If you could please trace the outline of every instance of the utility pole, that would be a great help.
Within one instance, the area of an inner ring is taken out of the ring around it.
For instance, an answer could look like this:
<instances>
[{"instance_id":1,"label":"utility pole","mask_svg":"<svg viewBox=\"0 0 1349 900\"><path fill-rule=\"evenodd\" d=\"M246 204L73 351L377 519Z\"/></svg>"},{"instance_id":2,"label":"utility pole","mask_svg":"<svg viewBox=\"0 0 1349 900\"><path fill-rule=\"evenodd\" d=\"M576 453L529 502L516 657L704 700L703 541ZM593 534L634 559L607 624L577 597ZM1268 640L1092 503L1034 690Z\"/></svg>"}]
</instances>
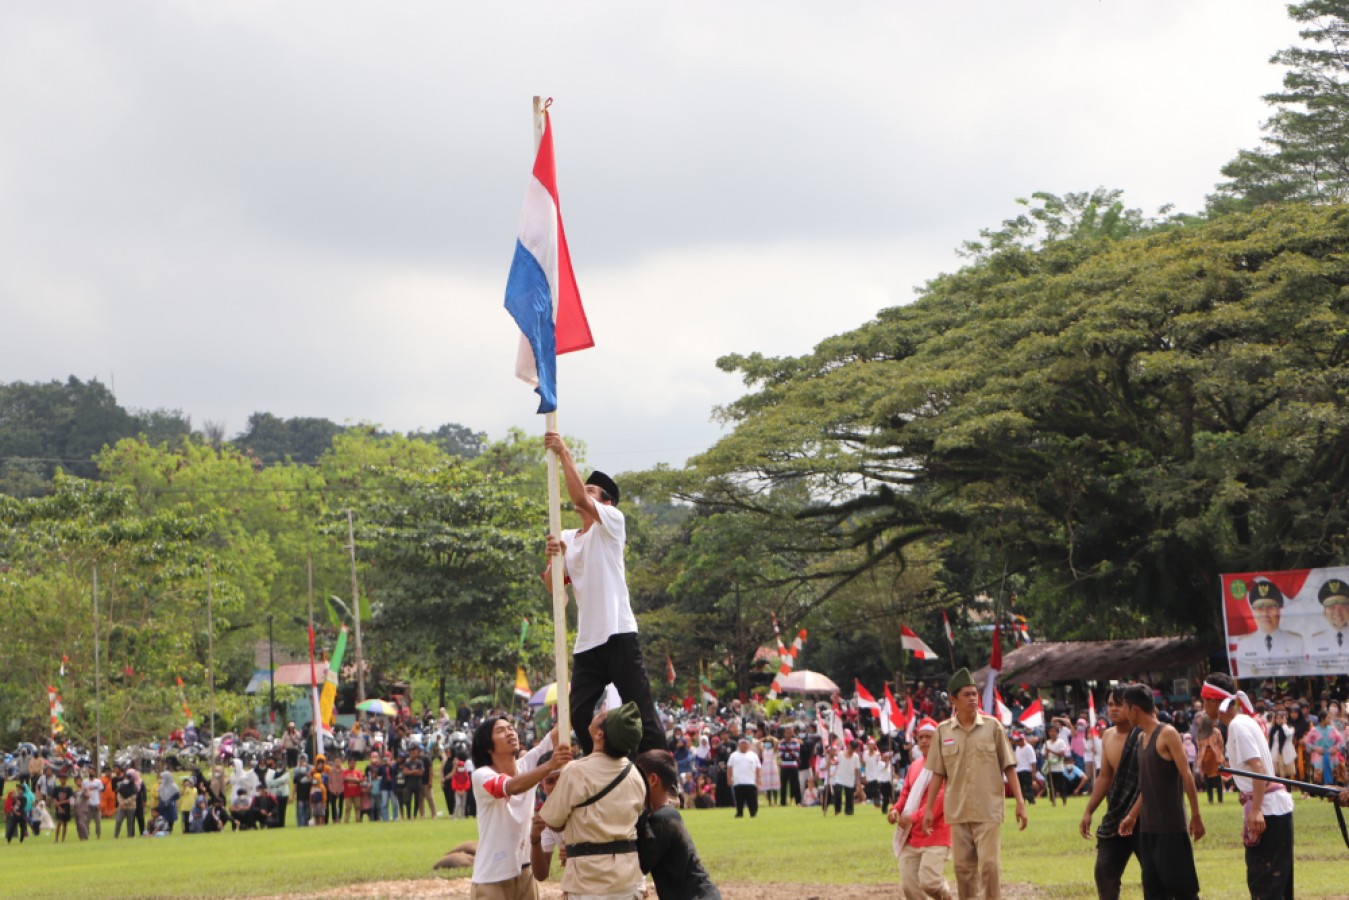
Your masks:
<instances>
[{"instance_id":1,"label":"utility pole","mask_svg":"<svg viewBox=\"0 0 1349 900\"><path fill-rule=\"evenodd\" d=\"M93 602L93 637L95 664L94 678L95 682L95 704L96 732L93 758L95 772L101 772L101 662L99 620L98 570L96 564L93 568L92 594Z\"/></svg>"},{"instance_id":2,"label":"utility pole","mask_svg":"<svg viewBox=\"0 0 1349 900\"><path fill-rule=\"evenodd\" d=\"M320 719L318 684L311 684L310 699L312 710L310 727L314 745L314 759L322 754L322 729ZM311 678L314 672L314 629L313 606L314 596L312 551L307 554L307 595L310 650Z\"/></svg>"},{"instance_id":3,"label":"utility pole","mask_svg":"<svg viewBox=\"0 0 1349 900\"><path fill-rule=\"evenodd\" d=\"M274 616L270 613L267 618L268 622L269 646L269 736L275 737L276 727L275 675L274 650Z\"/></svg>"},{"instance_id":4,"label":"utility pole","mask_svg":"<svg viewBox=\"0 0 1349 900\"><path fill-rule=\"evenodd\" d=\"M209 739L213 744L216 734L216 703L214 693L213 623L213 583L211 569L208 563L206 569L208 592L207 618L208 630L208 658L207 675L210 715Z\"/></svg>"},{"instance_id":5,"label":"utility pole","mask_svg":"<svg viewBox=\"0 0 1349 900\"><path fill-rule=\"evenodd\" d=\"M361 613L356 563L356 549L354 541L354 528L353 511L349 508L347 512L349 540L348 547L351 565L351 576L357 679L357 704L363 703L366 699L364 674L364 662L362 638ZM364 722L366 713L358 710L359 717Z\"/></svg>"}]
</instances>

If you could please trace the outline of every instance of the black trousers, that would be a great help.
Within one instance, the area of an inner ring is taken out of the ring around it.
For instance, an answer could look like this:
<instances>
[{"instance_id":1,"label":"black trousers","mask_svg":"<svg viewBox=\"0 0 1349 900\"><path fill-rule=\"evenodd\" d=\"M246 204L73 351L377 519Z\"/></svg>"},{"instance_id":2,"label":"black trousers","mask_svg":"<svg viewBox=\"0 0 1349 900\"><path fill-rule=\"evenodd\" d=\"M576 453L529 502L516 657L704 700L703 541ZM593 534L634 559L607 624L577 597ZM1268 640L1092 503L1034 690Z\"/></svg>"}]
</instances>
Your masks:
<instances>
[{"instance_id":1,"label":"black trousers","mask_svg":"<svg viewBox=\"0 0 1349 900\"><path fill-rule=\"evenodd\" d=\"M1035 803L1034 777L1032 770L1017 770L1016 774L1021 788L1022 796L1029 805Z\"/></svg>"},{"instance_id":2,"label":"black trousers","mask_svg":"<svg viewBox=\"0 0 1349 900\"><path fill-rule=\"evenodd\" d=\"M757 816L758 802L758 788L754 785L734 785L733 790L736 812L736 817L742 817L744 810L748 806L751 818Z\"/></svg>"},{"instance_id":3,"label":"black trousers","mask_svg":"<svg viewBox=\"0 0 1349 900\"><path fill-rule=\"evenodd\" d=\"M1265 816L1266 828L1258 845L1245 848L1248 889L1252 900L1292 900L1294 893L1294 839L1293 814Z\"/></svg>"},{"instance_id":4,"label":"black trousers","mask_svg":"<svg viewBox=\"0 0 1349 900\"><path fill-rule=\"evenodd\" d=\"M799 767L787 767L783 766L780 772L781 783L780 788L780 805L787 806L789 794L799 807L801 799L799 773Z\"/></svg>"},{"instance_id":5,"label":"black trousers","mask_svg":"<svg viewBox=\"0 0 1349 900\"><path fill-rule=\"evenodd\" d=\"M835 785L831 787L835 815L839 814L842 805L844 814L850 816L854 814L854 806L855 786Z\"/></svg>"},{"instance_id":6,"label":"black trousers","mask_svg":"<svg viewBox=\"0 0 1349 900\"><path fill-rule=\"evenodd\" d=\"M578 743L585 754L591 753L594 747L587 728L595 716L595 707L603 696L606 685L612 682L624 702L634 701L641 711L643 732L637 753L652 749L667 749L663 726L651 698L648 680L636 632L611 635L606 643L574 655L570 702L572 722Z\"/></svg>"},{"instance_id":7,"label":"black trousers","mask_svg":"<svg viewBox=\"0 0 1349 900\"><path fill-rule=\"evenodd\" d=\"M1187 832L1162 834L1144 833L1139 835L1138 851L1142 873L1142 886L1145 900L1196 900L1199 896L1199 886L1193 858L1193 849Z\"/></svg>"},{"instance_id":8,"label":"black trousers","mask_svg":"<svg viewBox=\"0 0 1349 900\"><path fill-rule=\"evenodd\" d=\"M1138 856L1137 835L1127 837L1097 838L1097 853L1094 874L1099 900L1119 900L1123 875L1131 857Z\"/></svg>"}]
</instances>

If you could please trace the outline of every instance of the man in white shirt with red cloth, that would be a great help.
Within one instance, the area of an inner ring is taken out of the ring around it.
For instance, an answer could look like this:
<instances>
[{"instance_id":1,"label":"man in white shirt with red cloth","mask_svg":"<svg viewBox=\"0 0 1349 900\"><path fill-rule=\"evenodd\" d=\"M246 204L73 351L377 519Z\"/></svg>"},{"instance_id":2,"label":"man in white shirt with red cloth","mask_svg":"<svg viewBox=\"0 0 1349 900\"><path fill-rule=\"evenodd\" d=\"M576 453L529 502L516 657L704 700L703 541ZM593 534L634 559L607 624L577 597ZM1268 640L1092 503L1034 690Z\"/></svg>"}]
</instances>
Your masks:
<instances>
[{"instance_id":1,"label":"man in white shirt with red cloth","mask_svg":"<svg viewBox=\"0 0 1349 900\"><path fill-rule=\"evenodd\" d=\"M944 819L945 785L940 788L934 802L931 832L923 832L922 823L925 811L925 795L932 773L922 765L914 764L908 768L898 799L888 815L888 821L896 825L895 850L899 863L904 900L952 900L952 895L944 877L944 867L950 854L951 840L950 827ZM925 756L939 725L929 717L925 717L917 726L915 741Z\"/></svg>"},{"instance_id":2,"label":"man in white shirt with red cloth","mask_svg":"<svg viewBox=\"0 0 1349 900\"><path fill-rule=\"evenodd\" d=\"M1292 900L1294 893L1294 862L1293 797L1283 785L1263 780L1232 775L1244 809L1243 833L1248 889L1253 900ZM1273 761L1265 735L1251 715L1253 708L1245 694L1237 689L1234 679L1224 673L1214 673L1207 676L1201 692L1206 714L1227 726L1226 753L1229 767L1266 775L1274 775Z\"/></svg>"},{"instance_id":3,"label":"man in white shirt with red cloth","mask_svg":"<svg viewBox=\"0 0 1349 900\"><path fill-rule=\"evenodd\" d=\"M578 742L585 755L593 750L588 729L579 725L591 721L608 684L613 684L623 702L635 702L642 716L642 737L637 752L666 748L664 726L655 709L640 648L637 623L631 605L625 570L626 521L617 507L620 499L619 486L606 474L595 470L584 482L562 437L556 432L545 433L545 447L558 455L569 496L583 526L547 538L547 552L550 557L562 554L566 573L572 584L578 611L569 704Z\"/></svg>"}]
</instances>

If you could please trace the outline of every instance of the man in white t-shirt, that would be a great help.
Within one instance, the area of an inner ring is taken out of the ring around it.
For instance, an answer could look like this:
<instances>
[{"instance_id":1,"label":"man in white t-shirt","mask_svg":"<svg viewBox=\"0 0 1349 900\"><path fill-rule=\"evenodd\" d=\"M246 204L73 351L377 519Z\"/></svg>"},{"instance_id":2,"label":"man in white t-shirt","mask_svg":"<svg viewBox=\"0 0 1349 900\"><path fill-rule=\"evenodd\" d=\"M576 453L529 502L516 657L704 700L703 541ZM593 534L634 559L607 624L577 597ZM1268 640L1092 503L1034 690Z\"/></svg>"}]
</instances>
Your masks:
<instances>
[{"instance_id":1,"label":"man in white t-shirt","mask_svg":"<svg viewBox=\"0 0 1349 900\"><path fill-rule=\"evenodd\" d=\"M1292 898L1294 891L1294 864L1293 797L1282 784L1232 775L1244 808L1243 840L1246 844L1245 855L1248 889L1252 898ZM1226 754L1229 767L1272 776L1274 771L1273 760L1264 735L1246 707L1249 701L1236 687L1235 681L1223 672L1208 675L1201 693L1206 713L1227 725Z\"/></svg>"},{"instance_id":2,"label":"man in white t-shirt","mask_svg":"<svg viewBox=\"0 0 1349 900\"><path fill-rule=\"evenodd\" d=\"M1026 741L1024 733L1018 730L1011 733L1011 738L1014 749L1014 754L1016 774L1027 803L1034 804L1035 800L1035 785L1034 774L1037 768L1037 756L1034 748Z\"/></svg>"},{"instance_id":3,"label":"man in white t-shirt","mask_svg":"<svg viewBox=\"0 0 1349 900\"><path fill-rule=\"evenodd\" d=\"M666 748L664 729L653 702L638 639L638 626L631 607L625 569L626 521L617 507L620 497L618 485L607 475L596 470L584 482L562 437L554 431L545 434L545 446L558 454L570 498L583 526L547 538L547 552L550 557L561 554L577 603L577 630L569 701L572 723L589 723L608 683L614 684L623 702L634 701L641 712L643 731L638 752ZM587 728L575 728L579 745L585 754L592 750ZM545 583L551 584L549 571L544 572Z\"/></svg>"},{"instance_id":4,"label":"man in white t-shirt","mask_svg":"<svg viewBox=\"0 0 1349 900\"><path fill-rule=\"evenodd\" d=\"M727 763L736 809L735 818L742 818L744 811L747 806L752 818L757 816L757 805L758 789L761 773L761 761L751 748L750 739L741 736L736 750L730 754Z\"/></svg>"},{"instance_id":5,"label":"man in white t-shirt","mask_svg":"<svg viewBox=\"0 0 1349 900\"><path fill-rule=\"evenodd\" d=\"M80 786L80 801L86 806L88 819L93 822L97 839L101 839L101 800L104 787L102 782L96 775L95 770L91 767L85 772L85 777Z\"/></svg>"},{"instance_id":6,"label":"man in white t-shirt","mask_svg":"<svg viewBox=\"0 0 1349 900\"><path fill-rule=\"evenodd\" d=\"M570 746L563 745L554 749L556 728L521 758L517 759L520 747L519 736L508 718L490 716L476 729L471 746L473 791L477 806L478 846L474 859L470 899L475 900L536 900L537 890L530 866L529 834L534 810L534 788L552 771L562 768L571 759ZM553 754L547 764L539 765L539 759L551 750Z\"/></svg>"}]
</instances>

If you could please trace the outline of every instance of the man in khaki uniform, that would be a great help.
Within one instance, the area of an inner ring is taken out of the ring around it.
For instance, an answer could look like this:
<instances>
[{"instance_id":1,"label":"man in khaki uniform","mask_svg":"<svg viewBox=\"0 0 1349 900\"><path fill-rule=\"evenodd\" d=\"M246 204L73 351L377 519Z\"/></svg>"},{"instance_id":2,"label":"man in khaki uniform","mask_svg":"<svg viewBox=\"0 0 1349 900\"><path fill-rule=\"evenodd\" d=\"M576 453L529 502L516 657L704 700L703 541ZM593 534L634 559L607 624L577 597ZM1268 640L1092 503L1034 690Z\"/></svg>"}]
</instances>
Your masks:
<instances>
[{"instance_id":1,"label":"man in khaki uniform","mask_svg":"<svg viewBox=\"0 0 1349 900\"><path fill-rule=\"evenodd\" d=\"M934 774L928 786L925 811L921 826L924 833L930 832L936 796L945 783L944 815L950 827L954 868L961 900L1000 897L1000 826L1005 816L1004 785L1009 786L1016 801L1016 817L1022 830L1027 826L1026 806L1015 771L1015 759L1001 722L978 711L979 692L969 671L962 668L954 674L947 687L954 709L954 716L940 724L924 765Z\"/></svg>"},{"instance_id":2,"label":"man in khaki uniform","mask_svg":"<svg viewBox=\"0 0 1349 900\"><path fill-rule=\"evenodd\" d=\"M568 857L561 881L564 895L573 900L627 900L644 896L644 879L637 852L637 820L645 808L647 791L645 779L626 756L637 748L642 738L642 718L638 705L630 700L617 710L597 714L588 727L595 751L583 758L566 766L561 772L556 785L538 814L545 824L563 835Z\"/></svg>"}]
</instances>

